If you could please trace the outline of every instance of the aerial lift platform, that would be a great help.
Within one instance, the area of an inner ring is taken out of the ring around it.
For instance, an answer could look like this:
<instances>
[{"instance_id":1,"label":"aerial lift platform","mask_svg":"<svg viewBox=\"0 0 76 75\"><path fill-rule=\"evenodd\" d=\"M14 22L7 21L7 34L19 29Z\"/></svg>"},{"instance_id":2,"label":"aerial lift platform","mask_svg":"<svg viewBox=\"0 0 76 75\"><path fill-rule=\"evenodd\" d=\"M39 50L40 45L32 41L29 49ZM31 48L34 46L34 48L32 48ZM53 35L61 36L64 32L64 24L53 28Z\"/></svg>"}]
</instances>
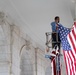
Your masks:
<instances>
[{"instance_id":1,"label":"aerial lift platform","mask_svg":"<svg viewBox=\"0 0 76 75\"><path fill-rule=\"evenodd\" d=\"M45 54L45 58L49 58L51 60L52 66L52 75L61 75L61 64L60 59L62 55L61 52L61 41L60 41L58 33L54 32L48 32L44 33L46 34L46 47Z\"/></svg>"}]
</instances>

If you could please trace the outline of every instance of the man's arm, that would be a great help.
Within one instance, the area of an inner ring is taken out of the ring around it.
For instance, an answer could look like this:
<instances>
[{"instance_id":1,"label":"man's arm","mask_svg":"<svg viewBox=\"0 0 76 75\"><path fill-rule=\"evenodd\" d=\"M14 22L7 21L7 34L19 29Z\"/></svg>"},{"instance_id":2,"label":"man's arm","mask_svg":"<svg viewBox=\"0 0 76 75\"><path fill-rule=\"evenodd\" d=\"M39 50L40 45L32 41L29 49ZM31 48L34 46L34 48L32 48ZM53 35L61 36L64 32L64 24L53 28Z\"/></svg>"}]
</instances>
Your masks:
<instances>
[{"instance_id":1,"label":"man's arm","mask_svg":"<svg viewBox=\"0 0 76 75\"><path fill-rule=\"evenodd\" d=\"M52 22L51 24L52 28L52 32L56 32L56 29L55 22Z\"/></svg>"},{"instance_id":2,"label":"man's arm","mask_svg":"<svg viewBox=\"0 0 76 75\"><path fill-rule=\"evenodd\" d=\"M67 28L63 26L63 25L59 23L58 25L60 25L60 26L65 28L66 29L72 30L70 29L72 28Z\"/></svg>"}]
</instances>

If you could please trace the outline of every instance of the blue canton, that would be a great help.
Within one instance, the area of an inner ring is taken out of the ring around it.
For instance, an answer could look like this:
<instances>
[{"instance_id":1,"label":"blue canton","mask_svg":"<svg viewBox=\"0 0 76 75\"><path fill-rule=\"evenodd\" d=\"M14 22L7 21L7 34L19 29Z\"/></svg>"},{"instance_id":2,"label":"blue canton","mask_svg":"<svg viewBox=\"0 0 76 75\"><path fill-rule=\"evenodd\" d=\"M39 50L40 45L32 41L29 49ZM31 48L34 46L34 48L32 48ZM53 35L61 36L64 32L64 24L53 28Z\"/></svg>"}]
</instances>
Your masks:
<instances>
[{"instance_id":1,"label":"blue canton","mask_svg":"<svg viewBox=\"0 0 76 75\"><path fill-rule=\"evenodd\" d=\"M70 29L66 28L61 25L59 25L59 29L57 30L59 30L59 34L62 46L63 50L71 50L70 44L69 43L67 39L67 35L70 33Z\"/></svg>"}]
</instances>

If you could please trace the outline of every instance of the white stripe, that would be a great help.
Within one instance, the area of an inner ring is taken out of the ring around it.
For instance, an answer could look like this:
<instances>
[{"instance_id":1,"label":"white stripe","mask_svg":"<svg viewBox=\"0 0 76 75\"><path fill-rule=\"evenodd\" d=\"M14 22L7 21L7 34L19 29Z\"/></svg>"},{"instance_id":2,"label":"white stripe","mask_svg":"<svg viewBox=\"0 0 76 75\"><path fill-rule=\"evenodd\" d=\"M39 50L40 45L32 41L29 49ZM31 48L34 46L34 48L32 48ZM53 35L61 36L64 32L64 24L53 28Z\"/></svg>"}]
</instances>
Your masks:
<instances>
[{"instance_id":1,"label":"white stripe","mask_svg":"<svg viewBox=\"0 0 76 75\"><path fill-rule=\"evenodd\" d=\"M73 61L73 65L70 58L69 57L68 53L67 52L67 56L69 60L68 62L71 64L69 66L72 71L72 75L74 75L75 71L74 74L72 68L74 63Z\"/></svg>"},{"instance_id":2,"label":"white stripe","mask_svg":"<svg viewBox=\"0 0 76 75\"><path fill-rule=\"evenodd\" d=\"M74 29L76 35L76 27L74 25Z\"/></svg>"},{"instance_id":3,"label":"white stripe","mask_svg":"<svg viewBox=\"0 0 76 75\"><path fill-rule=\"evenodd\" d=\"M75 73L75 64L73 62L74 71L74 75Z\"/></svg>"},{"instance_id":4,"label":"white stripe","mask_svg":"<svg viewBox=\"0 0 76 75\"><path fill-rule=\"evenodd\" d=\"M51 63L52 71L52 75L54 75L53 64L53 60Z\"/></svg>"},{"instance_id":5,"label":"white stripe","mask_svg":"<svg viewBox=\"0 0 76 75\"><path fill-rule=\"evenodd\" d=\"M69 64L68 63L67 52L65 50L65 56L66 54L65 58L66 56L66 61L68 73L68 75L70 75Z\"/></svg>"},{"instance_id":6,"label":"white stripe","mask_svg":"<svg viewBox=\"0 0 76 75\"><path fill-rule=\"evenodd\" d=\"M70 46L71 44L71 48L73 53L76 59L76 55L74 49L70 40L68 36L67 38L68 39Z\"/></svg>"},{"instance_id":7,"label":"white stripe","mask_svg":"<svg viewBox=\"0 0 76 75\"><path fill-rule=\"evenodd\" d=\"M76 36L76 26L74 24L74 28L75 36ZM75 75L76 75L76 71L75 70ZM75 43L76 45L76 41L75 39ZM76 60L76 55L75 58ZM76 46L75 47L76 49ZM76 66L75 67L76 69ZM76 37L75 37L75 38L76 38Z\"/></svg>"},{"instance_id":8,"label":"white stripe","mask_svg":"<svg viewBox=\"0 0 76 75\"><path fill-rule=\"evenodd\" d=\"M71 57L73 61L74 72L75 74L75 69L74 60L73 55L72 57L71 52L69 52ZM73 46L71 46L72 50L73 53L76 59L76 55L75 52L73 48ZM70 43L71 41L70 42L69 40L70 45L72 45L72 43ZM70 40L69 38L67 39Z\"/></svg>"},{"instance_id":9,"label":"white stripe","mask_svg":"<svg viewBox=\"0 0 76 75\"><path fill-rule=\"evenodd\" d=\"M73 42L76 48L76 41L74 37L75 37L71 31L70 34L72 38Z\"/></svg>"},{"instance_id":10,"label":"white stripe","mask_svg":"<svg viewBox=\"0 0 76 75\"><path fill-rule=\"evenodd\" d=\"M76 71L75 74L76 75Z\"/></svg>"},{"instance_id":11,"label":"white stripe","mask_svg":"<svg viewBox=\"0 0 76 75\"><path fill-rule=\"evenodd\" d=\"M73 62L74 72L75 74L75 67L74 62L75 62L73 57L70 51L69 50L69 54Z\"/></svg>"},{"instance_id":12,"label":"white stripe","mask_svg":"<svg viewBox=\"0 0 76 75\"><path fill-rule=\"evenodd\" d=\"M73 62L74 62L74 59L70 51L69 50L69 54Z\"/></svg>"},{"instance_id":13,"label":"white stripe","mask_svg":"<svg viewBox=\"0 0 76 75\"><path fill-rule=\"evenodd\" d=\"M71 46L72 50L72 51L74 54L74 55L76 59L76 54L73 47L69 37L68 35L67 38ZM69 35L72 36L73 43L74 43L76 49L76 41L72 32L73 31L71 31ZM75 75L76 75L75 72L75 66L74 62L75 62L73 57L72 56L70 52L69 52L73 62L74 74ZM76 29L75 25L74 25L72 30L74 30L75 36L76 34Z\"/></svg>"},{"instance_id":14,"label":"white stripe","mask_svg":"<svg viewBox=\"0 0 76 75\"><path fill-rule=\"evenodd\" d=\"M70 45L71 45L71 48L73 53L76 59L76 54L71 41L70 40L69 35L71 35L72 36L73 43L74 41L75 49L76 47L76 40L74 40L73 36L74 37L72 31L70 33L67 37L68 40ZM75 25L73 25L73 29L72 30L74 29L75 34L76 33L76 29Z\"/></svg>"}]
</instances>

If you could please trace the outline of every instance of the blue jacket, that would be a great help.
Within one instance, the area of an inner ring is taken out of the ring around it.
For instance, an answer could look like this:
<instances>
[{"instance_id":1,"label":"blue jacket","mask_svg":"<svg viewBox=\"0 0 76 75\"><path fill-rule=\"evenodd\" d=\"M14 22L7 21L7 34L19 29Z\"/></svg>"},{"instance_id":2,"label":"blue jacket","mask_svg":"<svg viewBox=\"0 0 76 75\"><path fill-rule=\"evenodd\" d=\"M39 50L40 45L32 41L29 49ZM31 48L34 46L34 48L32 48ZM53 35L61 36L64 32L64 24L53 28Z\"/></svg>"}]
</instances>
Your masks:
<instances>
[{"instance_id":1,"label":"blue jacket","mask_svg":"<svg viewBox=\"0 0 76 75\"><path fill-rule=\"evenodd\" d=\"M52 28L52 32L58 32L58 30L56 30L56 22L52 22L51 24Z\"/></svg>"}]
</instances>

